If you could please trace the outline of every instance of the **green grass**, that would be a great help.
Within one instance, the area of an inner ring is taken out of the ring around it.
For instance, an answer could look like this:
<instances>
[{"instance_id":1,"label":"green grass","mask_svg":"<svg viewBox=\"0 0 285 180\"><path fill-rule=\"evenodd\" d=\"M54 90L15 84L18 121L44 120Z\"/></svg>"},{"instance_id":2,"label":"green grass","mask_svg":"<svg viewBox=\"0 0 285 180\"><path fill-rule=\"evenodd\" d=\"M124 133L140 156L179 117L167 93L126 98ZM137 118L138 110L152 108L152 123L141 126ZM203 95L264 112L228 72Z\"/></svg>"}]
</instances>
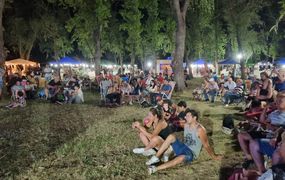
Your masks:
<instances>
[{"instance_id":1,"label":"green grass","mask_svg":"<svg viewBox=\"0 0 285 180\"><path fill-rule=\"evenodd\" d=\"M222 161L213 161L203 149L198 160L189 165L183 165L167 170L159 172L151 176L147 175L146 157L134 155L131 150L135 147L142 146L142 144L138 139L137 134L130 128L134 118L141 119L145 116L148 110L142 108L137 105L131 106L125 106L117 108L102 108L97 106L99 98L98 94L94 94L89 92L85 93L87 101L84 105L65 105L61 106L47 103L40 100L29 102L27 108L11 110L0 109L0 179L100 179L223 179L231 173L232 167L240 163L242 156L236 145L236 141L231 137L222 133L221 130L222 119L224 114L232 114L237 111L232 108L225 109L219 102L213 104L209 104L202 102L195 102L191 100L191 89L184 92L173 96L175 103L179 100L186 100L190 107L199 110L202 116L201 122L206 128L212 145L217 153L225 155ZM202 82L193 79L190 83L190 89L197 86ZM8 100L0 101L0 105L6 104Z\"/></svg>"}]
</instances>

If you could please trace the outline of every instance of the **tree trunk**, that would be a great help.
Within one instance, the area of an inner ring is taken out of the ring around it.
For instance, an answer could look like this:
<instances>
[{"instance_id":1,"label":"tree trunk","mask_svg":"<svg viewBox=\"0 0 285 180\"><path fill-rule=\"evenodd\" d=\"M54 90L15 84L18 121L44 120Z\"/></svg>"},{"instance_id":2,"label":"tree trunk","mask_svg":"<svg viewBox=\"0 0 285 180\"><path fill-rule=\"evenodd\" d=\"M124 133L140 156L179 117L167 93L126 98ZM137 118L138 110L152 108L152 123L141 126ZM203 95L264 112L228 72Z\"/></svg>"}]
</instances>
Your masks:
<instances>
[{"instance_id":1,"label":"tree trunk","mask_svg":"<svg viewBox=\"0 0 285 180\"><path fill-rule=\"evenodd\" d=\"M3 14L5 2L5 0L0 0L0 67L3 67L4 66L5 58L4 44L3 33L3 23L2 25Z\"/></svg>"},{"instance_id":2,"label":"tree trunk","mask_svg":"<svg viewBox=\"0 0 285 180\"><path fill-rule=\"evenodd\" d=\"M241 72L241 78L244 79L245 79L245 64L244 57L242 56L240 60ZM237 37L236 35L237 40L238 48L239 53L242 53L243 54L243 50L241 41L240 36L239 30L237 27L237 35L236 33Z\"/></svg>"},{"instance_id":3,"label":"tree trunk","mask_svg":"<svg viewBox=\"0 0 285 180\"><path fill-rule=\"evenodd\" d=\"M27 51L26 55L26 59L29 60L30 59L30 55L33 47L33 45L32 43Z\"/></svg>"},{"instance_id":4,"label":"tree trunk","mask_svg":"<svg viewBox=\"0 0 285 180\"><path fill-rule=\"evenodd\" d=\"M101 41L100 37L101 33L100 28L99 29L97 32L95 32L94 36L95 34L95 44L96 42L95 49L95 72L97 76L100 72L101 62Z\"/></svg>"},{"instance_id":5,"label":"tree trunk","mask_svg":"<svg viewBox=\"0 0 285 180\"><path fill-rule=\"evenodd\" d=\"M120 53L119 58L119 63L120 69L119 67L120 71L120 74L124 74L123 69L123 57Z\"/></svg>"},{"instance_id":6,"label":"tree trunk","mask_svg":"<svg viewBox=\"0 0 285 180\"><path fill-rule=\"evenodd\" d=\"M185 87L184 78L184 74L183 63L185 46L186 28L186 14L189 4L190 0L187 0L182 3L181 4L179 0L173 0L175 12L176 12L177 27L176 31L175 48L173 64L174 79L176 82L177 86L176 86L178 91L182 91Z\"/></svg>"},{"instance_id":7,"label":"tree trunk","mask_svg":"<svg viewBox=\"0 0 285 180\"><path fill-rule=\"evenodd\" d=\"M133 51L130 56L131 58L131 66L132 70L131 68L131 74L134 74L134 67L135 59L135 55L134 51Z\"/></svg>"}]
</instances>

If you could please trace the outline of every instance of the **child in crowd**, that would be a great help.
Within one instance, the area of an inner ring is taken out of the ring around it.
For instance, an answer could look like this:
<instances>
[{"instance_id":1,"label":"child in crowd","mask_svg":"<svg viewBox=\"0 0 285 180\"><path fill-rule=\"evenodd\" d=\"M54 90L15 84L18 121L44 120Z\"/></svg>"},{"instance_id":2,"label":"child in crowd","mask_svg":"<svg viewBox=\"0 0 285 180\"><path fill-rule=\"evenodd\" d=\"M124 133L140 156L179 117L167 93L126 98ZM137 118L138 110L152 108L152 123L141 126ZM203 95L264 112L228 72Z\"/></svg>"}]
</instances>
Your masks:
<instances>
[{"instance_id":1,"label":"child in crowd","mask_svg":"<svg viewBox=\"0 0 285 180\"><path fill-rule=\"evenodd\" d=\"M26 105L26 101L24 97L24 95L22 91L18 91L17 94L16 99L12 102L6 106L7 108L12 109L18 107L25 107Z\"/></svg>"}]
</instances>

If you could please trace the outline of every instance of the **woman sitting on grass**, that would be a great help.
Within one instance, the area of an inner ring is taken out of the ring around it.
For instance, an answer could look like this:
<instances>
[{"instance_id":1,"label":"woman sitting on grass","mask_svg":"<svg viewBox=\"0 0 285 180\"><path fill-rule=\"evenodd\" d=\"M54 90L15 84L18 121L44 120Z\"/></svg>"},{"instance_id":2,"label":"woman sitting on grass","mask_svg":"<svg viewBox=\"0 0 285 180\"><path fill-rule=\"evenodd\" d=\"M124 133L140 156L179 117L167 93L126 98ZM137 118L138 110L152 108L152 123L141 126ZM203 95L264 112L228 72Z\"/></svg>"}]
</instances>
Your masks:
<instances>
[{"instance_id":1,"label":"woman sitting on grass","mask_svg":"<svg viewBox=\"0 0 285 180\"><path fill-rule=\"evenodd\" d=\"M144 120L144 126L143 126L138 122L134 122L131 127L137 130L138 130L140 139L143 143L145 146L145 148L136 148L132 151L136 154L142 154L146 156L149 156L154 154L157 152L151 148L160 147L166 138L172 133L171 129L168 125L168 124L164 118L161 111L157 108L151 108L149 112L147 117ZM148 132L146 128L150 128L152 127L154 129L152 133Z\"/></svg>"},{"instance_id":2,"label":"woman sitting on grass","mask_svg":"<svg viewBox=\"0 0 285 180\"><path fill-rule=\"evenodd\" d=\"M171 146L176 156L174 159L161 165L157 166L149 166L149 174L155 173L157 171L172 167L184 162L187 163L191 163L195 159L197 159L200 153L202 146L203 146L211 157L215 160L220 160L221 156L216 155L213 150L210 146L208 140L207 133L205 129L198 121L198 114L195 110L187 109L186 108L185 115L186 122L187 123L183 124L184 130L184 143L180 142L175 136L174 134L169 135L162 145L157 153L150 160L146 162L146 165L151 165L159 162L160 161L159 157Z\"/></svg>"}]
</instances>

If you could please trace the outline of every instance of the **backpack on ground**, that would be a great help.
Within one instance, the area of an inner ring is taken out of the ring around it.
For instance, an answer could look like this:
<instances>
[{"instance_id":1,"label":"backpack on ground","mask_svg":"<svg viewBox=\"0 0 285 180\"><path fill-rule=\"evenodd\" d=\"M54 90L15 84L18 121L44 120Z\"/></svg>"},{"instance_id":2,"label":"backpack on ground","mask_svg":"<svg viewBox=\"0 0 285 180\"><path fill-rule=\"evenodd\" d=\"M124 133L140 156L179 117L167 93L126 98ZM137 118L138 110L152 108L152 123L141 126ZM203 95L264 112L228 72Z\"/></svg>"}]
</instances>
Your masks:
<instances>
[{"instance_id":1,"label":"backpack on ground","mask_svg":"<svg viewBox=\"0 0 285 180\"><path fill-rule=\"evenodd\" d=\"M234 127L234 121L232 115L226 115L223 119L223 123L222 127L223 125L222 129L225 134L232 134Z\"/></svg>"}]
</instances>

